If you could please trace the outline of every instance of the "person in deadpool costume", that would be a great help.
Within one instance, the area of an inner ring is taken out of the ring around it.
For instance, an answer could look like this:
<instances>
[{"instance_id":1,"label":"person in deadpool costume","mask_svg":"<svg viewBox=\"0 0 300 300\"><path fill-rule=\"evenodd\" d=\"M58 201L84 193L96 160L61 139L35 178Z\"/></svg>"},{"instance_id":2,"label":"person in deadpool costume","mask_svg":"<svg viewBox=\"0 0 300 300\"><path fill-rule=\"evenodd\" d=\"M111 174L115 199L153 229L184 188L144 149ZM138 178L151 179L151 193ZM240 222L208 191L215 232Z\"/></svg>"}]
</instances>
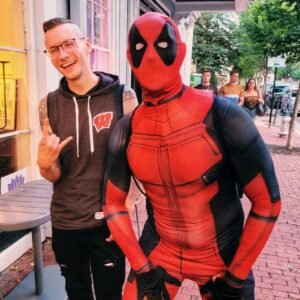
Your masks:
<instances>
[{"instance_id":1,"label":"person in deadpool costume","mask_svg":"<svg viewBox=\"0 0 300 300\"><path fill-rule=\"evenodd\" d=\"M132 268L126 284L123 299L130 300L139 299L173 299L185 278L196 281L203 299L242 299L242 288L253 264L263 248L273 228L281 207L280 195L272 160L253 122L242 109L229 101L183 85L179 71L185 55L185 45L181 40L176 24L167 16L151 12L136 19L129 33L128 58L133 71L142 88L143 102L131 116L125 115L115 127L109 143L103 210L113 237L127 256ZM136 239L125 203L132 174L142 183L147 195L146 205L148 216L140 241ZM244 225L244 216L236 185L237 180L241 184L244 192L251 201L251 210Z\"/></svg>"}]
</instances>

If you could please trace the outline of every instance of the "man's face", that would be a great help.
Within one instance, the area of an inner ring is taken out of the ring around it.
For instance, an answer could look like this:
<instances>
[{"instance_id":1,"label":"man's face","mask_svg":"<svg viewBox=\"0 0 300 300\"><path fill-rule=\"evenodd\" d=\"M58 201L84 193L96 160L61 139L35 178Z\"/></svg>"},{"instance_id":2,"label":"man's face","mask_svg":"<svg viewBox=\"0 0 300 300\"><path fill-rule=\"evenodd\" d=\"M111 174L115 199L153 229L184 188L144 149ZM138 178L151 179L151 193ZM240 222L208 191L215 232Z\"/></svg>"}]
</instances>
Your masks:
<instances>
[{"instance_id":1,"label":"man's face","mask_svg":"<svg viewBox=\"0 0 300 300\"><path fill-rule=\"evenodd\" d=\"M129 33L127 56L133 72L135 76L145 90L156 92L166 90L171 86L174 79L178 77L180 73L179 72L185 53L185 46L180 39L178 29L171 19L156 13L147 13L137 19L134 23Z\"/></svg>"},{"instance_id":2,"label":"man's face","mask_svg":"<svg viewBox=\"0 0 300 300\"><path fill-rule=\"evenodd\" d=\"M211 76L210 72L203 72L202 75L202 83L207 84L211 83L210 82Z\"/></svg>"},{"instance_id":3,"label":"man's face","mask_svg":"<svg viewBox=\"0 0 300 300\"><path fill-rule=\"evenodd\" d=\"M238 83L239 78L239 74L237 73L232 73L234 74L230 75L230 83L233 84Z\"/></svg>"},{"instance_id":4,"label":"man's face","mask_svg":"<svg viewBox=\"0 0 300 300\"><path fill-rule=\"evenodd\" d=\"M55 55L50 57L52 63L57 70L69 81L78 80L86 71L90 69L89 64L89 55L92 49L90 43L86 39L82 39L82 35L79 29L75 25L71 24L63 24L55 27L49 30L45 34L45 43L46 49L56 49L54 47L58 46L58 51L57 56ZM73 38L74 45L71 49L71 51L67 50L68 48L63 46L63 47L60 46L67 41L72 41Z\"/></svg>"}]
</instances>

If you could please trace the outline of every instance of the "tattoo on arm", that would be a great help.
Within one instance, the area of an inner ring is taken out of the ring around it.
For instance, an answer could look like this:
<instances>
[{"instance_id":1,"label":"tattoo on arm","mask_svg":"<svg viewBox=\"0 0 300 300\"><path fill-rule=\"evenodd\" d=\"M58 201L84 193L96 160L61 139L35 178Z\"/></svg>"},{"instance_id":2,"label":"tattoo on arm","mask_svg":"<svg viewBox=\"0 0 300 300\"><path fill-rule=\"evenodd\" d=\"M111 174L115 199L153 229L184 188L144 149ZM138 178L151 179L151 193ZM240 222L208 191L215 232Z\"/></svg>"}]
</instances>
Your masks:
<instances>
[{"instance_id":1,"label":"tattoo on arm","mask_svg":"<svg viewBox=\"0 0 300 300\"><path fill-rule=\"evenodd\" d=\"M130 112L138 105L138 101L135 93L134 90L125 86L124 88L123 95L123 109L124 115L125 115Z\"/></svg>"},{"instance_id":2,"label":"tattoo on arm","mask_svg":"<svg viewBox=\"0 0 300 300\"><path fill-rule=\"evenodd\" d=\"M40 100L39 107L39 114L40 126L42 127L44 119L48 117L47 106L47 96L46 96Z\"/></svg>"}]
</instances>

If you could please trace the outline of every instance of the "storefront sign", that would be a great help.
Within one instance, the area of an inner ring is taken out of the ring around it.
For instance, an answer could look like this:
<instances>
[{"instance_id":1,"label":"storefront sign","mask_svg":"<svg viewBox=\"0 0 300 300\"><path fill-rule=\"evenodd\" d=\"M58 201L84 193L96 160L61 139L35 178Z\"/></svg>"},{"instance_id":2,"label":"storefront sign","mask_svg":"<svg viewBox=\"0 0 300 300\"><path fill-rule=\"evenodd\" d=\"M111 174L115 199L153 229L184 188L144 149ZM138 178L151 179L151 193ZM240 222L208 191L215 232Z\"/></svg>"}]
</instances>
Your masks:
<instances>
[{"instance_id":1,"label":"storefront sign","mask_svg":"<svg viewBox=\"0 0 300 300\"><path fill-rule=\"evenodd\" d=\"M284 67L286 66L285 62L285 58L283 58L279 56L278 57L274 57L268 58L268 65L266 66L271 67Z\"/></svg>"}]
</instances>

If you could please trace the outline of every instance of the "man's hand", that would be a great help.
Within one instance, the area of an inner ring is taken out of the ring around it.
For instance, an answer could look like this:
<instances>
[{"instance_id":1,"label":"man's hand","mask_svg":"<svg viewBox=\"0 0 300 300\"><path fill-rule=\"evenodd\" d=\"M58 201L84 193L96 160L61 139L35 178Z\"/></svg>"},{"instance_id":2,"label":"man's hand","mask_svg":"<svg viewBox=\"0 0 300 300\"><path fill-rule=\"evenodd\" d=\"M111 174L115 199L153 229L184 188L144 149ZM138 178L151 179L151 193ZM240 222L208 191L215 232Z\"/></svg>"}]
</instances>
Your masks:
<instances>
[{"instance_id":1,"label":"man's hand","mask_svg":"<svg viewBox=\"0 0 300 300\"><path fill-rule=\"evenodd\" d=\"M104 239L108 242L110 242L114 241L114 239L111 233L108 238Z\"/></svg>"},{"instance_id":2,"label":"man's hand","mask_svg":"<svg viewBox=\"0 0 300 300\"><path fill-rule=\"evenodd\" d=\"M225 278L224 277L222 278L218 277L213 283L214 288L213 291L213 299L216 300L242 300L242 288L240 287L234 287L232 286L227 283Z\"/></svg>"},{"instance_id":3,"label":"man's hand","mask_svg":"<svg viewBox=\"0 0 300 300\"><path fill-rule=\"evenodd\" d=\"M40 169L45 170L49 170L57 160L61 150L74 138L70 136L60 143L60 138L56 136L53 132L49 122L49 118L46 118L43 123L42 132L42 137L39 144L38 149L38 156L37 163Z\"/></svg>"},{"instance_id":4,"label":"man's hand","mask_svg":"<svg viewBox=\"0 0 300 300\"><path fill-rule=\"evenodd\" d=\"M138 294L138 300L142 300L146 297L150 300L170 300L168 292L165 285L165 282L175 285L180 286L181 282L177 279L169 275L162 267L159 266L147 272L139 274L136 274L136 278Z\"/></svg>"}]
</instances>

